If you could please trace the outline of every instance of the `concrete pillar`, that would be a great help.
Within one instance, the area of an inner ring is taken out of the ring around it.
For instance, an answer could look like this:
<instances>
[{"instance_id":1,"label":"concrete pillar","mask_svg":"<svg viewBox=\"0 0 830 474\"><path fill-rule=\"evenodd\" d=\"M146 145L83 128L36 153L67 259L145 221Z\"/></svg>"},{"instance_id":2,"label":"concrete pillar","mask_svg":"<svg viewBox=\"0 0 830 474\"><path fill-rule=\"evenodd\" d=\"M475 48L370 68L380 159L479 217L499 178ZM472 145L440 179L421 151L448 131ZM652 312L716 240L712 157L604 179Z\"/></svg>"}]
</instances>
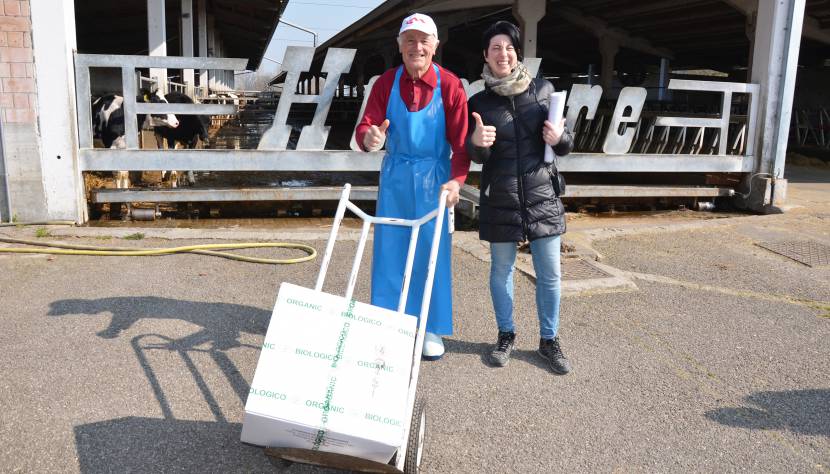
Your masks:
<instances>
[{"instance_id":1,"label":"concrete pillar","mask_svg":"<svg viewBox=\"0 0 830 474\"><path fill-rule=\"evenodd\" d=\"M750 197L750 206L759 209L782 203L785 198L786 182L783 178L788 136L805 6L805 0L771 0L758 2L750 82L760 84L760 113L758 123L758 144L755 149L760 159L756 159L756 173L764 173L756 178L767 179L768 190ZM760 180L753 180L753 189Z\"/></svg>"},{"instance_id":2,"label":"concrete pillar","mask_svg":"<svg viewBox=\"0 0 830 474\"><path fill-rule=\"evenodd\" d=\"M12 208L10 200L9 185L9 178L6 169L2 139L0 139L0 222L11 222L12 218ZM0 137L4 136L2 120L0 120Z\"/></svg>"},{"instance_id":3,"label":"concrete pillar","mask_svg":"<svg viewBox=\"0 0 830 474\"><path fill-rule=\"evenodd\" d=\"M150 56L167 56L166 37L165 0L147 0L148 47ZM156 79L160 90L166 91L167 73L167 69L150 68L150 77Z\"/></svg>"},{"instance_id":4,"label":"concrete pillar","mask_svg":"<svg viewBox=\"0 0 830 474\"><path fill-rule=\"evenodd\" d=\"M669 100L670 94L667 88L668 86L670 69L669 60L666 58L661 58L660 62L658 80L658 100L660 101Z\"/></svg>"},{"instance_id":5,"label":"concrete pillar","mask_svg":"<svg viewBox=\"0 0 830 474\"><path fill-rule=\"evenodd\" d=\"M87 219L82 178L78 166L77 119L75 97L74 64L73 52L76 48L74 0L33 0L31 4L32 38L32 48L35 65L33 82L37 85L29 99L29 105L34 108L37 115L37 124L31 124L31 135L26 145L20 142L26 135L13 136L14 132L24 131L13 126L27 125L22 123L9 123L8 116L4 127L6 160L9 165L10 177L15 177L14 169L40 168L40 183L25 183L32 197L39 191L43 193L38 197L41 202L29 202L26 194L12 196L12 203L21 220L36 218L82 221ZM35 153L29 157L24 154L12 155L28 149ZM36 215L41 211L34 211L45 207L45 215ZM80 105L89 107L90 103Z\"/></svg>"},{"instance_id":6,"label":"concrete pillar","mask_svg":"<svg viewBox=\"0 0 830 474\"><path fill-rule=\"evenodd\" d=\"M366 60L366 56L361 56L356 58L353 64L352 70L355 78L354 80L355 86L353 96L358 96L362 97L365 87L366 80L365 73Z\"/></svg>"},{"instance_id":7,"label":"concrete pillar","mask_svg":"<svg viewBox=\"0 0 830 474\"><path fill-rule=\"evenodd\" d=\"M546 2L537 0L514 0L512 11L514 17L519 21L519 26L523 36L522 41L522 52L525 57L536 57L538 32L538 23L545 15Z\"/></svg>"},{"instance_id":8,"label":"concrete pillar","mask_svg":"<svg viewBox=\"0 0 830 474\"><path fill-rule=\"evenodd\" d=\"M222 38L218 30L215 34L215 43L214 56L219 58L223 57L223 43ZM216 87L219 90L225 90L224 71L222 70L216 70L214 71Z\"/></svg>"},{"instance_id":9,"label":"concrete pillar","mask_svg":"<svg viewBox=\"0 0 830 474\"><path fill-rule=\"evenodd\" d=\"M193 0L181 0L181 28L182 56L189 57L194 57ZM185 69L183 72L183 80L186 85L186 92L190 97L194 96L194 69Z\"/></svg>"},{"instance_id":10,"label":"concrete pillar","mask_svg":"<svg viewBox=\"0 0 830 474\"><path fill-rule=\"evenodd\" d=\"M394 61L394 57L397 51L398 50L393 50L389 48L386 48L381 51L381 55L384 62L384 69L388 69L393 67Z\"/></svg>"},{"instance_id":11,"label":"concrete pillar","mask_svg":"<svg viewBox=\"0 0 830 474\"><path fill-rule=\"evenodd\" d=\"M745 23L745 34L750 43L750 46L748 54L747 71L747 77L745 81L748 81L753 67L753 61L756 27L757 10L755 10L747 13Z\"/></svg>"},{"instance_id":12,"label":"concrete pillar","mask_svg":"<svg viewBox=\"0 0 830 474\"><path fill-rule=\"evenodd\" d=\"M218 75L220 79L222 90L228 90L228 85L229 83L227 75L228 71L220 70ZM220 36L220 40L218 42L219 46L219 50L216 57L226 57L225 49L224 38Z\"/></svg>"},{"instance_id":13,"label":"concrete pillar","mask_svg":"<svg viewBox=\"0 0 830 474\"><path fill-rule=\"evenodd\" d=\"M215 18L212 14L207 16L207 57L216 57L216 41ZM208 70L208 86L211 91L216 88L216 70Z\"/></svg>"},{"instance_id":14,"label":"concrete pillar","mask_svg":"<svg viewBox=\"0 0 830 474\"><path fill-rule=\"evenodd\" d=\"M465 65L466 77L469 82L472 83L480 79L484 62L483 57L481 51L476 54L472 53L466 57Z\"/></svg>"},{"instance_id":15,"label":"concrete pillar","mask_svg":"<svg viewBox=\"0 0 830 474\"><path fill-rule=\"evenodd\" d=\"M438 33L439 45L435 55L435 61L440 64L442 62L443 58L442 54L445 46L449 39L449 26L438 24Z\"/></svg>"},{"instance_id":16,"label":"concrete pillar","mask_svg":"<svg viewBox=\"0 0 830 474\"><path fill-rule=\"evenodd\" d=\"M600 51L602 58L601 74L600 83L603 89L603 96L608 97L611 92L613 85L615 65L615 58L619 50L619 44L617 41L607 37L602 37L599 41Z\"/></svg>"},{"instance_id":17,"label":"concrete pillar","mask_svg":"<svg viewBox=\"0 0 830 474\"><path fill-rule=\"evenodd\" d=\"M198 30L199 57L208 57L208 52L207 24L206 5L207 0L197 0ZM208 70L204 69L199 71L199 85L204 95L207 95L208 83Z\"/></svg>"},{"instance_id":18,"label":"concrete pillar","mask_svg":"<svg viewBox=\"0 0 830 474\"><path fill-rule=\"evenodd\" d=\"M226 71L222 70L216 70L217 83L217 87L221 90L227 90L227 80ZM225 56L224 45L224 39L217 31L216 50L216 57L221 58Z\"/></svg>"}]
</instances>

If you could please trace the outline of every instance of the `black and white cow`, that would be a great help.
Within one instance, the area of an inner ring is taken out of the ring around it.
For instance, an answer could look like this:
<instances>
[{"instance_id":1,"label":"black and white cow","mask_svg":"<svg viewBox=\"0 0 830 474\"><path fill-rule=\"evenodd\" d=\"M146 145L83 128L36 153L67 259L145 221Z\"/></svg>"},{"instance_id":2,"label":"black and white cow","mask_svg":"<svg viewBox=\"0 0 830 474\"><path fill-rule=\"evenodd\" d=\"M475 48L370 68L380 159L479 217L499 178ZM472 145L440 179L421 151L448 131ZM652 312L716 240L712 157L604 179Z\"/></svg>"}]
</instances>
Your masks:
<instances>
[{"instance_id":1,"label":"black and white cow","mask_svg":"<svg viewBox=\"0 0 830 474\"><path fill-rule=\"evenodd\" d=\"M200 139L203 144L207 143L210 124L210 116L202 115L179 115L179 126L174 128L159 126L154 128L158 148L163 150L165 142L168 149L175 149L177 143L188 149L195 149ZM179 92L171 92L164 96L168 103L194 104L193 98ZM178 171L171 171L170 181L172 186L176 186L178 182ZM187 171L187 177L189 184L194 184L195 180L192 171ZM164 171L161 176L164 178Z\"/></svg>"},{"instance_id":2,"label":"black and white cow","mask_svg":"<svg viewBox=\"0 0 830 474\"><path fill-rule=\"evenodd\" d=\"M123 97L115 94L109 94L96 99L92 104L92 117L94 138L100 138L106 148L126 148L124 113L123 106ZM149 120L151 126L157 129L162 128L174 129L179 126L179 121L174 114L153 114L148 117L139 113L137 120L139 131L143 126L145 120ZM153 94L142 90L142 94L136 97L136 102L167 103L166 99L159 94ZM115 175L117 188L130 188L129 172L119 170Z\"/></svg>"}]
</instances>

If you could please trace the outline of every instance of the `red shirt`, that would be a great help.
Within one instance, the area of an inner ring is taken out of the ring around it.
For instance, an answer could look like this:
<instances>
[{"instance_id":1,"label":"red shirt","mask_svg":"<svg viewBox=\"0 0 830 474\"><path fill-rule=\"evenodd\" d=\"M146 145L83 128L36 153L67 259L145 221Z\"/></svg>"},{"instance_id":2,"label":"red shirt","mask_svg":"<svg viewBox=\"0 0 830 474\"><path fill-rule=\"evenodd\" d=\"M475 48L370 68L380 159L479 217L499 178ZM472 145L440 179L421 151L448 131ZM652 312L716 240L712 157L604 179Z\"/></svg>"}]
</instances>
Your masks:
<instances>
[{"instance_id":1,"label":"red shirt","mask_svg":"<svg viewBox=\"0 0 830 474\"><path fill-rule=\"evenodd\" d=\"M446 138L452 149L451 169L450 176L462 185L466 179L470 165L470 160L464 145L467 132L467 98L462 84L458 77L439 65L441 81L441 88L446 124ZM356 129L356 141L363 150L363 139L371 125L379 125L385 120L388 101L392 90L397 67L388 70L381 75L372 87L363 116ZM431 66L425 75L418 79L413 79L404 71L401 77L399 86L401 98L412 113L422 109L432 100L433 91L437 84L437 75Z\"/></svg>"}]
</instances>

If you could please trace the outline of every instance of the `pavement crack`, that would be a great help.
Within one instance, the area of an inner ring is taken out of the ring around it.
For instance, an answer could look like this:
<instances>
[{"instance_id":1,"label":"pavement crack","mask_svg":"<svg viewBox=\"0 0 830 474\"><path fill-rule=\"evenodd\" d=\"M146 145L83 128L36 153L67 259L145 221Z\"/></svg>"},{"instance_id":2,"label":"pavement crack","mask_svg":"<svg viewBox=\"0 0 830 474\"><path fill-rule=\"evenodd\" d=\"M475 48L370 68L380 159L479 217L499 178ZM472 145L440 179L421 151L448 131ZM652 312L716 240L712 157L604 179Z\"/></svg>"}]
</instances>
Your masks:
<instances>
[{"instance_id":1,"label":"pavement crack","mask_svg":"<svg viewBox=\"0 0 830 474\"><path fill-rule=\"evenodd\" d=\"M679 280L672 278L659 275L625 271L624 274L631 278L655 283L679 286L690 289L717 293L745 298L757 299L772 302L779 302L797 305L825 312L820 317L830 318L830 302L798 298L788 295L778 295L709 285Z\"/></svg>"}]
</instances>

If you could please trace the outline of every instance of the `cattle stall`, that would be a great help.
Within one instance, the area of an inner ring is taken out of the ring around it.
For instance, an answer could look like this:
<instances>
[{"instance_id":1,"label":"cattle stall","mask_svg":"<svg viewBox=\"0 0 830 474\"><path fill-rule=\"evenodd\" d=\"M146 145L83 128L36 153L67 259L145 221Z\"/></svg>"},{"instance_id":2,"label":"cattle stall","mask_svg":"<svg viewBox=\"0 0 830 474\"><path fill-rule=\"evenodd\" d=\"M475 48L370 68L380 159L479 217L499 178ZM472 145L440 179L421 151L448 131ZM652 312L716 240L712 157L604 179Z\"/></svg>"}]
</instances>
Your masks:
<instances>
[{"instance_id":1,"label":"cattle stall","mask_svg":"<svg viewBox=\"0 0 830 474\"><path fill-rule=\"evenodd\" d=\"M317 48L289 48L282 59L283 71L270 91L255 96L263 112L257 127L262 136L254 149L149 149L140 147L139 116L156 114L221 116L225 125L241 115L242 102L232 96L234 71L256 69L286 2L274 1L126 0L122 3L31 0L31 31L50 31L50 35L32 35L34 97L23 103L31 111L4 115L3 129L10 208L6 216L37 208L37 218L67 218L85 223L89 204L145 202L213 202L332 199L347 177L376 175L383 152L359 153L350 142L351 133L375 75L401 61L395 50L396 23L411 10L426 12L438 20L441 43L436 59L465 80L469 95L481 88L477 39L488 24L500 18L516 22L523 29L522 48L528 64L568 94L568 122L576 133L577 150L557 163L569 182L566 200L686 197L708 201L724 198L758 211L770 210L786 198L784 167L797 70L823 63L830 41L825 12L817 1L698 0L625 2L621 0L389 0ZM158 172L165 170L189 170L219 176L223 173L280 174L289 179L251 187L240 183L175 188L84 189L84 174L125 171ZM122 94L125 136L123 148L94 148L91 103L104 91ZM195 104L141 102L141 84L167 91L182 88L197 99ZM325 185L296 186L309 172L335 176ZM464 195L474 208L477 189L466 188ZM370 200L374 183L360 182L361 189ZM239 28L255 16L256 20L244 35ZM9 122L10 118L32 120L23 127ZM35 171L19 172L21 163ZM469 182L476 183L476 167Z\"/></svg>"}]
</instances>

